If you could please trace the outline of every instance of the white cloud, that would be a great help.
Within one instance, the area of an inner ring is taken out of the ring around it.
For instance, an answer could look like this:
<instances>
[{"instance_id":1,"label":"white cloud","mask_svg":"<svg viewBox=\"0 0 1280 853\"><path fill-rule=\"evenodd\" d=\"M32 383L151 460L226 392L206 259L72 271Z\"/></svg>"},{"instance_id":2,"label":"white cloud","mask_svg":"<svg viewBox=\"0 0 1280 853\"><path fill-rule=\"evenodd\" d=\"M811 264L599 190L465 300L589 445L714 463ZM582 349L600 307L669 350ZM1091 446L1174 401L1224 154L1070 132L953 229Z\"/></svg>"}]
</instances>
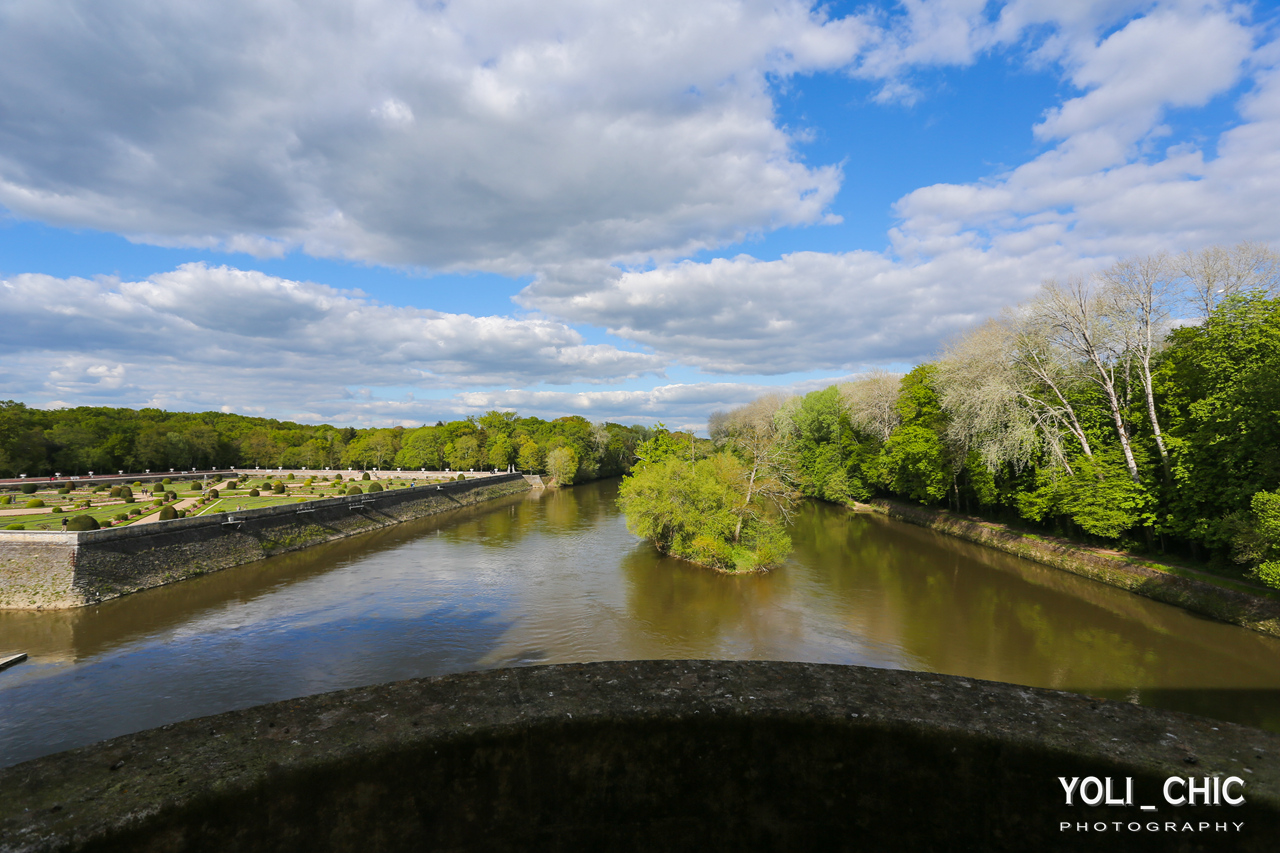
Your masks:
<instances>
[{"instance_id":1,"label":"white cloud","mask_svg":"<svg viewBox=\"0 0 1280 853\"><path fill-rule=\"evenodd\" d=\"M127 405L171 403L183 408L233 405L239 410L268 403L280 411L309 410L322 401L348 399L361 387L438 389L513 384L607 383L662 373L665 358L584 341L578 332L555 320L470 315L382 305L322 285L285 280L252 271L192 264L139 281L62 279L41 275L19 275L0 283L0 309L9 329L1 342L12 390L24 397L78 397Z\"/></svg>"},{"instance_id":2,"label":"white cloud","mask_svg":"<svg viewBox=\"0 0 1280 853\"><path fill-rule=\"evenodd\" d=\"M839 168L800 163L787 132L775 124L767 77L840 67L850 61L871 30L856 18L830 20L801 0L719 0L709 3L482 0L434 5L401 0L295 2L252 0L170 4L123 0L106 5L89 0L15 0L0 7L0 203L19 215L56 224L104 229L162 245L213 247L274 258L290 248L381 263L528 272L534 264L673 256L784 225L821 222L841 180Z\"/></svg>"},{"instance_id":3,"label":"white cloud","mask_svg":"<svg viewBox=\"0 0 1280 853\"><path fill-rule=\"evenodd\" d=\"M916 361L930 357L942 340L996 311L1010 300L1025 297L1042 269L1073 264L1057 246L1037 248L1013 260L959 245L937 257L912 264L895 262L882 254L866 252L838 254L799 251L772 262L748 257L666 265L650 271L625 273L597 290L575 293L552 282L536 281L519 296L522 303L575 322L596 325L711 373L774 375L812 370L851 370L868 363Z\"/></svg>"}]
</instances>

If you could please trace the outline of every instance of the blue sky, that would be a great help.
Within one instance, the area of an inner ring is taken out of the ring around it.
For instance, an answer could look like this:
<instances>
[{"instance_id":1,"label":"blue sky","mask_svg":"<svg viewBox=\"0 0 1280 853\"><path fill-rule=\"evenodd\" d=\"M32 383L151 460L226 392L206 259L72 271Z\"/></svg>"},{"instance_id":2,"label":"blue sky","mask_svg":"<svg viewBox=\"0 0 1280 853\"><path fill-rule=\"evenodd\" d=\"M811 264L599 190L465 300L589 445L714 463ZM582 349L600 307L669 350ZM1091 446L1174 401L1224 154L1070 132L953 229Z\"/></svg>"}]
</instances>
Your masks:
<instances>
[{"instance_id":1,"label":"blue sky","mask_svg":"<svg viewBox=\"0 0 1280 853\"><path fill-rule=\"evenodd\" d=\"M1045 278L1090 274L1126 256L1280 238L1280 57L1274 4L942 0L876 4L720 0L703 4L487 0L432 5L404 0L155 4L14 0L0 8L0 394L36 406L111 405L230 411L353 425L415 424L507 407L533 414L701 427L710 411L740 405L770 387L811 389L875 367L901 369L933 356L948 338L1033 293Z\"/></svg>"}]
</instances>

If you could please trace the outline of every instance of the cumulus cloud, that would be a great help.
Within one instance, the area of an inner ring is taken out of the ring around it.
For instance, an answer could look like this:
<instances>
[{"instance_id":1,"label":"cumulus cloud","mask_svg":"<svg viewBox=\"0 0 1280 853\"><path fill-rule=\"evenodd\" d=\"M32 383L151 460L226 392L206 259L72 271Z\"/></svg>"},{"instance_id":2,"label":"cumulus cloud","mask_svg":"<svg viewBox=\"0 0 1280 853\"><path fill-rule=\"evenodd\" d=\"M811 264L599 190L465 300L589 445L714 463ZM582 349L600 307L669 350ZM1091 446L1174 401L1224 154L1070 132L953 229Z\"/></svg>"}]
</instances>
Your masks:
<instances>
[{"instance_id":1,"label":"cumulus cloud","mask_svg":"<svg viewBox=\"0 0 1280 853\"><path fill-rule=\"evenodd\" d=\"M172 403L181 407L260 406L266 401L281 410L312 412L321 401L342 401L359 395L361 387L390 387L437 391L462 387L613 382L661 373L667 361L663 357L584 342L581 334L560 322L545 319L466 315L376 304L351 293L316 284L286 280L253 271L189 264L141 281L93 280L25 274L0 282L0 314L6 317L7 333L0 342L12 389L27 398L80 398L129 405Z\"/></svg>"},{"instance_id":2,"label":"cumulus cloud","mask_svg":"<svg viewBox=\"0 0 1280 853\"><path fill-rule=\"evenodd\" d=\"M664 265L653 270L621 274L606 286L587 292L567 292L553 281L536 281L519 294L521 303L576 322L607 327L612 334L643 344L710 373L773 375L812 370L850 370L869 363L918 361L932 356L939 342L995 312L1012 297L1026 296L1041 269L1087 268L1055 246L1047 246L1008 259L975 249L959 248L916 263L900 263L881 253L793 253L771 262L748 256Z\"/></svg>"},{"instance_id":3,"label":"cumulus cloud","mask_svg":"<svg viewBox=\"0 0 1280 853\"><path fill-rule=\"evenodd\" d=\"M1240 5L1212 0L904 0L837 17L805 0L720 0L713 3L477 0L435 5L400 0L163 4L14 0L0 12L0 206L49 223L102 228L160 245L216 248L274 258L294 250L375 262L534 275L516 300L537 317L477 317L376 304L355 293L233 269L190 264L137 282L16 276L1 284L0 304L12 331L0 340L0 379L43 399L146 402L158 406L285 410L313 420L398 421L502 407L688 422L762 389L699 381L635 390L674 361L707 373L758 377L927 359L947 336L1030 294L1044 277L1085 273L1124 255L1280 236L1280 49ZM897 201L889 250L683 260L695 252L777 227L824 222L849 164L809 164L795 150L802 132L783 127L775 114L775 80L828 70L877 82L880 102L920 100L921 71L967 65L1001 51L1010 61L1056 75L1068 92L1030 128L1039 147L1023 162L978 181L920 187ZM1214 138L1168 142L1171 110L1201 107L1229 94L1240 120ZM642 350L587 343L570 323L604 328ZM626 381L626 389L580 387Z\"/></svg>"},{"instance_id":4,"label":"cumulus cloud","mask_svg":"<svg viewBox=\"0 0 1280 853\"><path fill-rule=\"evenodd\" d=\"M1255 35L1230 9L1185 3L1134 19L1110 33L1086 37L1084 24L1072 30L1074 42L1056 47L1081 94L1049 112L1036 130L1052 146L1021 166L978 183L930 185L908 194L895 205L899 219L889 252L794 253L772 261L746 257L671 264L602 276L585 288L577 271L547 271L519 295L520 303L575 322L593 324L710 372L766 374L818 369L849 369L861 363L928 359L948 337L1032 293L1044 278L1086 274L1124 256L1248 240L1280 239L1280 213L1273 202L1280 189L1280 75L1273 49L1251 52ZM1253 71L1255 88L1238 103L1243 121L1213 140L1213 154L1187 143L1156 148L1168 108L1200 105L1240 84L1247 67ZM1026 3L1014 7L1024 26L1035 17ZM985 39L999 36L997 20ZM941 47L929 55L942 62Z\"/></svg>"},{"instance_id":5,"label":"cumulus cloud","mask_svg":"<svg viewBox=\"0 0 1280 853\"><path fill-rule=\"evenodd\" d=\"M833 20L801 0L725 0L716 3L481 0L451 3L252 0L172 4L125 0L105 6L92 0L14 0L0 10L0 203L17 214L55 224L105 229L163 245L192 245L274 256L291 249L387 264L527 272L533 264L678 255L782 225L821 222L841 180L839 167L803 164L774 118L768 78L841 67L855 55L870 29L856 17Z\"/></svg>"}]
</instances>

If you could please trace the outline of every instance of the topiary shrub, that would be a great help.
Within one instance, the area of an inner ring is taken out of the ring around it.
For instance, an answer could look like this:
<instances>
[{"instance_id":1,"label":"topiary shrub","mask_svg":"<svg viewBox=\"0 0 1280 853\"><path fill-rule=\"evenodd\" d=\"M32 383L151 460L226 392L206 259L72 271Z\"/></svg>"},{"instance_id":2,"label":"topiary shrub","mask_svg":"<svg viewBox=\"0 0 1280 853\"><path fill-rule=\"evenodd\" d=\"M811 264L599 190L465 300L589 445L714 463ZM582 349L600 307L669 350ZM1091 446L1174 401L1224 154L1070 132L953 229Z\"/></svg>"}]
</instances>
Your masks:
<instances>
[{"instance_id":1,"label":"topiary shrub","mask_svg":"<svg viewBox=\"0 0 1280 853\"><path fill-rule=\"evenodd\" d=\"M8 495L0 496L0 505L8 505L12 503L12 496Z\"/></svg>"},{"instance_id":2,"label":"topiary shrub","mask_svg":"<svg viewBox=\"0 0 1280 853\"><path fill-rule=\"evenodd\" d=\"M363 490L358 486L353 484L354 485L349 486L346 492L347 495L354 495L363 494Z\"/></svg>"},{"instance_id":3,"label":"topiary shrub","mask_svg":"<svg viewBox=\"0 0 1280 853\"><path fill-rule=\"evenodd\" d=\"M458 481L462 481L466 479L464 474L460 473L459 473L455 479Z\"/></svg>"},{"instance_id":4,"label":"topiary shrub","mask_svg":"<svg viewBox=\"0 0 1280 853\"><path fill-rule=\"evenodd\" d=\"M295 478L294 474L291 472L287 475L286 479L289 480L294 480Z\"/></svg>"},{"instance_id":5,"label":"topiary shrub","mask_svg":"<svg viewBox=\"0 0 1280 853\"><path fill-rule=\"evenodd\" d=\"M128 515L129 517L133 517L140 516L142 511L140 508L133 508L129 510Z\"/></svg>"},{"instance_id":6,"label":"topiary shrub","mask_svg":"<svg viewBox=\"0 0 1280 853\"><path fill-rule=\"evenodd\" d=\"M214 488L207 492L207 497L212 499L216 499L220 497L220 493L218 489Z\"/></svg>"},{"instance_id":7,"label":"topiary shrub","mask_svg":"<svg viewBox=\"0 0 1280 853\"><path fill-rule=\"evenodd\" d=\"M62 507L56 506L52 508L52 513L59 514L63 513Z\"/></svg>"},{"instance_id":8,"label":"topiary shrub","mask_svg":"<svg viewBox=\"0 0 1280 853\"><path fill-rule=\"evenodd\" d=\"M371 479L369 472L363 472L361 478L362 480L366 480L366 481Z\"/></svg>"},{"instance_id":9,"label":"topiary shrub","mask_svg":"<svg viewBox=\"0 0 1280 853\"><path fill-rule=\"evenodd\" d=\"M69 486L64 486L56 490L58 494L63 495L70 494L72 490Z\"/></svg>"},{"instance_id":10,"label":"topiary shrub","mask_svg":"<svg viewBox=\"0 0 1280 853\"><path fill-rule=\"evenodd\" d=\"M122 487L118 485L110 486L109 496L113 498L117 498L122 496Z\"/></svg>"},{"instance_id":11,"label":"topiary shrub","mask_svg":"<svg viewBox=\"0 0 1280 853\"><path fill-rule=\"evenodd\" d=\"M260 493L258 489L254 488L249 490L248 495L251 497L259 497Z\"/></svg>"},{"instance_id":12,"label":"topiary shrub","mask_svg":"<svg viewBox=\"0 0 1280 853\"><path fill-rule=\"evenodd\" d=\"M96 519L88 515L80 515L69 519L66 528L69 531L86 531L99 529L101 525Z\"/></svg>"},{"instance_id":13,"label":"topiary shrub","mask_svg":"<svg viewBox=\"0 0 1280 853\"><path fill-rule=\"evenodd\" d=\"M370 493L379 492L383 491L383 486L376 482L372 482L369 486L367 490Z\"/></svg>"},{"instance_id":14,"label":"topiary shrub","mask_svg":"<svg viewBox=\"0 0 1280 853\"><path fill-rule=\"evenodd\" d=\"M41 508L45 506L44 500L36 498L38 499L33 499L26 502L26 508Z\"/></svg>"},{"instance_id":15,"label":"topiary shrub","mask_svg":"<svg viewBox=\"0 0 1280 853\"><path fill-rule=\"evenodd\" d=\"M135 481L132 483L132 487L137 488L141 488L144 484L140 481Z\"/></svg>"},{"instance_id":16,"label":"topiary shrub","mask_svg":"<svg viewBox=\"0 0 1280 853\"><path fill-rule=\"evenodd\" d=\"M117 522L121 522L126 521L129 517L128 512L121 512L112 517Z\"/></svg>"},{"instance_id":17,"label":"topiary shrub","mask_svg":"<svg viewBox=\"0 0 1280 853\"><path fill-rule=\"evenodd\" d=\"M34 494L37 490L37 485L34 483L24 483L20 485L20 491L24 494Z\"/></svg>"},{"instance_id":18,"label":"topiary shrub","mask_svg":"<svg viewBox=\"0 0 1280 853\"><path fill-rule=\"evenodd\" d=\"M177 518L177 512L173 506L167 505L160 510L158 516L159 520L171 520Z\"/></svg>"},{"instance_id":19,"label":"topiary shrub","mask_svg":"<svg viewBox=\"0 0 1280 853\"><path fill-rule=\"evenodd\" d=\"M273 485L272 489L275 494L286 494L287 489L284 483L278 481Z\"/></svg>"},{"instance_id":20,"label":"topiary shrub","mask_svg":"<svg viewBox=\"0 0 1280 853\"><path fill-rule=\"evenodd\" d=\"M5 527L6 530L24 530L25 528L24 524L18 523L13 523L15 524L10 524Z\"/></svg>"},{"instance_id":21,"label":"topiary shrub","mask_svg":"<svg viewBox=\"0 0 1280 853\"><path fill-rule=\"evenodd\" d=\"M168 485L172 483L172 482L171 478L167 478L167 477L162 479L161 483L165 485Z\"/></svg>"}]
</instances>

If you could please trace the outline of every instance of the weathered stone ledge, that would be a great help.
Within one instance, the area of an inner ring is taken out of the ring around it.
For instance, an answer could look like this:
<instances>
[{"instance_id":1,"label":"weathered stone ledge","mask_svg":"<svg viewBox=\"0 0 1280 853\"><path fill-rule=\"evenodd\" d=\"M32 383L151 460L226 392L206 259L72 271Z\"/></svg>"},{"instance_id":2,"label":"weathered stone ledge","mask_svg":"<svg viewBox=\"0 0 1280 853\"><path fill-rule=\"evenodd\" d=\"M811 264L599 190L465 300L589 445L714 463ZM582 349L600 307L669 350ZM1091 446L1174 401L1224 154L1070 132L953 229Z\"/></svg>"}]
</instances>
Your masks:
<instances>
[{"instance_id":1,"label":"weathered stone ledge","mask_svg":"<svg viewBox=\"0 0 1280 853\"><path fill-rule=\"evenodd\" d=\"M1065 693L935 674L804 663L696 661L635 661L510 669L400 682L276 703L149 730L0 770L0 849L12 853L92 851L337 851L510 850L710 851L912 850L1272 850L1280 831L1280 736L1222 722ZM1246 800L1241 806L1170 806L1161 793L1169 777L1230 780ZM1118 794L1132 777L1135 798L1126 806L1067 804L1059 776L1111 778Z\"/></svg>"},{"instance_id":2,"label":"weathered stone ledge","mask_svg":"<svg viewBox=\"0 0 1280 853\"><path fill-rule=\"evenodd\" d=\"M1142 561L1117 555L1107 555L1060 541L1029 536L1002 525L961 517L945 511L906 505L879 498L864 506L877 513L1028 559L1225 622L1280 638L1280 600L1260 590L1255 593L1160 570Z\"/></svg>"}]
</instances>

